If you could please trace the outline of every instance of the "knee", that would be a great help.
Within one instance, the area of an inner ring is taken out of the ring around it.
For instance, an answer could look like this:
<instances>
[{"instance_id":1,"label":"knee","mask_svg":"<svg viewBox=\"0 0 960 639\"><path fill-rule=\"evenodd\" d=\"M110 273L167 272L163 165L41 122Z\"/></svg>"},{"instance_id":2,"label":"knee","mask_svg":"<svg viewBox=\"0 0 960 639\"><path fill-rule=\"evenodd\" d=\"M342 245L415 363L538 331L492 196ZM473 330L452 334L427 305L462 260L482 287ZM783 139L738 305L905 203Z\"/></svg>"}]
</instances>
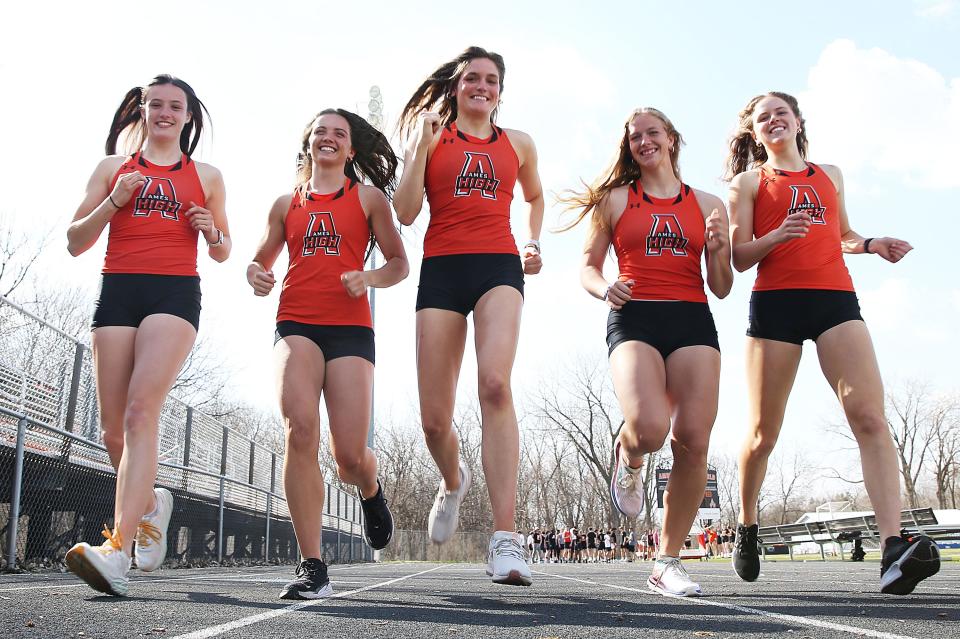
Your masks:
<instances>
[{"instance_id":1,"label":"knee","mask_svg":"<svg viewBox=\"0 0 960 639\"><path fill-rule=\"evenodd\" d=\"M652 419L648 416L627 417L619 436L621 448L627 456L638 456L658 450L663 447L670 428L669 419L661 420Z\"/></svg>"},{"instance_id":2,"label":"knee","mask_svg":"<svg viewBox=\"0 0 960 639\"><path fill-rule=\"evenodd\" d=\"M479 399L482 406L495 409L502 408L512 405L512 394L509 376L504 375L497 373L485 373L480 376L478 387L479 395Z\"/></svg>"},{"instance_id":3,"label":"knee","mask_svg":"<svg viewBox=\"0 0 960 639\"><path fill-rule=\"evenodd\" d=\"M686 437L676 438L671 441L671 448L675 459L682 457L689 463L701 463L705 465L708 457L709 437L695 436L697 437Z\"/></svg>"},{"instance_id":4,"label":"knee","mask_svg":"<svg viewBox=\"0 0 960 639\"><path fill-rule=\"evenodd\" d=\"M847 406L845 412L853 434L858 440L865 439L872 439L884 437L889 437L889 426L881 408L865 405Z\"/></svg>"},{"instance_id":5,"label":"knee","mask_svg":"<svg viewBox=\"0 0 960 639\"><path fill-rule=\"evenodd\" d=\"M424 408L421 415L423 431L426 441L439 441L449 436L452 426L452 417L447 411L441 410Z\"/></svg>"},{"instance_id":6,"label":"knee","mask_svg":"<svg viewBox=\"0 0 960 639\"><path fill-rule=\"evenodd\" d=\"M355 452L346 452L337 450L335 454L335 459L338 476L342 481L349 483L361 471L365 458L366 448Z\"/></svg>"},{"instance_id":7,"label":"knee","mask_svg":"<svg viewBox=\"0 0 960 639\"><path fill-rule=\"evenodd\" d=\"M122 437L139 437L155 435L157 429L159 416L158 411L152 403L139 398L133 398L128 401L125 409L123 421L124 425Z\"/></svg>"},{"instance_id":8,"label":"knee","mask_svg":"<svg viewBox=\"0 0 960 639\"><path fill-rule=\"evenodd\" d=\"M124 436L122 424L110 423L104 420L101 426L101 434L104 446L109 450L122 449L124 444Z\"/></svg>"},{"instance_id":9,"label":"knee","mask_svg":"<svg viewBox=\"0 0 960 639\"><path fill-rule=\"evenodd\" d=\"M777 435L772 433L772 429L765 429L760 425L756 425L745 443L742 453L742 456L749 458L761 458L765 459L771 455L777 443Z\"/></svg>"},{"instance_id":10,"label":"knee","mask_svg":"<svg viewBox=\"0 0 960 639\"><path fill-rule=\"evenodd\" d=\"M305 455L312 456L315 460L319 444L319 427L314 419L294 416L287 416L286 421L286 457L293 455Z\"/></svg>"}]
</instances>

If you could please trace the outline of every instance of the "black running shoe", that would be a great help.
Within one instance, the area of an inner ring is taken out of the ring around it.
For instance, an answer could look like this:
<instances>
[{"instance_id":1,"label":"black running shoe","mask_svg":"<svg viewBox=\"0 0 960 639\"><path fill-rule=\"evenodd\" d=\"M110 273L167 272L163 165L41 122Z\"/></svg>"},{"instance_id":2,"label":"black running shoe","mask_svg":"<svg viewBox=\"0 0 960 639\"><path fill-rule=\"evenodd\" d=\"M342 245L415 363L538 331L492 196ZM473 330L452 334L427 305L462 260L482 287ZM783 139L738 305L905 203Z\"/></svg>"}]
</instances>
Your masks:
<instances>
[{"instance_id":1,"label":"black running shoe","mask_svg":"<svg viewBox=\"0 0 960 639\"><path fill-rule=\"evenodd\" d=\"M940 568L940 554L936 543L928 537L921 535L910 535L905 533L900 537L890 537L886 539L881 565L881 592L887 594L905 595L911 593L920 581L937 573Z\"/></svg>"},{"instance_id":2,"label":"black running shoe","mask_svg":"<svg viewBox=\"0 0 960 639\"><path fill-rule=\"evenodd\" d=\"M394 529L393 518L383 494L382 486L378 479L378 490L376 495L368 499L363 499L362 494L360 503L364 516L364 537L368 545L377 550L385 548L391 539Z\"/></svg>"},{"instance_id":3,"label":"black running shoe","mask_svg":"<svg viewBox=\"0 0 960 639\"><path fill-rule=\"evenodd\" d=\"M738 523L732 560L733 567L740 578L749 582L757 581L760 571L760 564L758 534L759 527L757 523L749 527Z\"/></svg>"},{"instance_id":4,"label":"black running shoe","mask_svg":"<svg viewBox=\"0 0 960 639\"><path fill-rule=\"evenodd\" d=\"M311 558L301 562L296 570L296 579L287 584L280 593L280 599L318 599L330 596L333 590L327 575L327 566L322 560Z\"/></svg>"}]
</instances>

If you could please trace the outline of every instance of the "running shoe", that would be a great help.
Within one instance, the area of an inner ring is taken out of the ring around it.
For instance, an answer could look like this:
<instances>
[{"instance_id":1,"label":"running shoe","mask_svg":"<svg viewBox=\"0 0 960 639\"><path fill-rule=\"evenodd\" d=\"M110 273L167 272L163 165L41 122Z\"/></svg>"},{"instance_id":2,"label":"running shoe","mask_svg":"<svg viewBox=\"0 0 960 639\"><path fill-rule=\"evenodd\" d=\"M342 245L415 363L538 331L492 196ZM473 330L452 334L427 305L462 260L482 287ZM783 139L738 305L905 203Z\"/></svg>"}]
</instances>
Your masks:
<instances>
[{"instance_id":1,"label":"running shoe","mask_svg":"<svg viewBox=\"0 0 960 639\"><path fill-rule=\"evenodd\" d=\"M156 507L152 513L144 516L139 524L134 552L137 568L142 571L149 572L158 569L165 559L167 548L167 531L172 512L173 496L166 488L154 488Z\"/></svg>"},{"instance_id":2,"label":"running shoe","mask_svg":"<svg viewBox=\"0 0 960 639\"><path fill-rule=\"evenodd\" d=\"M487 575L492 577L492 582L500 584L522 586L530 586L532 582L531 573L526 560L526 554L523 547L524 540L522 535L508 531L496 531L492 536L489 546Z\"/></svg>"},{"instance_id":3,"label":"running shoe","mask_svg":"<svg viewBox=\"0 0 960 639\"><path fill-rule=\"evenodd\" d=\"M308 599L306 600L326 598L334 593L327 574L327 565L320 559L311 558L301 562L295 571L296 579L286 584L280 594L280 599Z\"/></svg>"},{"instance_id":4,"label":"running shoe","mask_svg":"<svg viewBox=\"0 0 960 639\"><path fill-rule=\"evenodd\" d=\"M441 544L449 540L457 528L460 505L469 489L471 482L471 473L461 460L459 464L460 486L456 491L446 491L442 479L428 520L428 530L430 538L434 543Z\"/></svg>"},{"instance_id":5,"label":"running shoe","mask_svg":"<svg viewBox=\"0 0 960 639\"><path fill-rule=\"evenodd\" d=\"M699 584L693 582L679 559L672 557L661 557L656 560L651 574L647 581L648 588L653 591L669 595L685 597L690 596L700 596L702 592Z\"/></svg>"},{"instance_id":6,"label":"running shoe","mask_svg":"<svg viewBox=\"0 0 960 639\"><path fill-rule=\"evenodd\" d=\"M613 504L624 516L632 518L639 516L644 506L644 489L640 475L641 469L632 469L623 462L620 456L620 445L618 441L615 448L615 465L612 475L610 487L610 493Z\"/></svg>"},{"instance_id":7,"label":"running shoe","mask_svg":"<svg viewBox=\"0 0 960 639\"><path fill-rule=\"evenodd\" d=\"M386 547L391 540L394 529L393 518L383 494L382 486L378 478L378 490L376 495L368 499L364 499L358 488L358 493L361 498L360 502L364 517L364 538L368 545L377 551Z\"/></svg>"},{"instance_id":8,"label":"running shoe","mask_svg":"<svg viewBox=\"0 0 960 639\"><path fill-rule=\"evenodd\" d=\"M759 526L756 524L749 526L738 524L732 557L732 564L736 572L741 579L750 582L756 581L759 576L760 570L759 544L758 537Z\"/></svg>"},{"instance_id":9,"label":"running shoe","mask_svg":"<svg viewBox=\"0 0 960 639\"><path fill-rule=\"evenodd\" d=\"M65 560L69 570L97 591L116 596L125 596L128 591L128 574L132 559L124 550L118 533L105 526L102 534L106 539L101 546L94 547L85 542L74 545L66 554Z\"/></svg>"},{"instance_id":10,"label":"running shoe","mask_svg":"<svg viewBox=\"0 0 960 639\"><path fill-rule=\"evenodd\" d=\"M900 537L890 537L886 540L881 563L881 592L887 594L905 595L911 593L920 581L937 573L940 568L940 556L939 549L934 541L926 536L904 534Z\"/></svg>"}]
</instances>

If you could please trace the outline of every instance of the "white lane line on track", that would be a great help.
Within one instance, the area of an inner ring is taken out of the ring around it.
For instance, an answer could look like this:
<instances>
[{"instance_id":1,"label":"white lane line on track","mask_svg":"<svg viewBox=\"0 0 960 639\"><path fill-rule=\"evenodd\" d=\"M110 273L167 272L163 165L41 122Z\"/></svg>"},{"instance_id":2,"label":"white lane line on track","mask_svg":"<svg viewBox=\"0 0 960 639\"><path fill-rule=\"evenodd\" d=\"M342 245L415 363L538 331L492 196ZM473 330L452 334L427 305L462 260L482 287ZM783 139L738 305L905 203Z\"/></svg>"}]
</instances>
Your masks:
<instances>
[{"instance_id":1,"label":"white lane line on track","mask_svg":"<svg viewBox=\"0 0 960 639\"><path fill-rule=\"evenodd\" d=\"M238 620L180 635L176 635L174 639L205 639L290 613L336 598L340 598L392 584L435 571L445 566L440 565L433 568L416 573L392 579L344 592L335 593L329 597L323 599L304 601L265 613L242 618Z\"/></svg>"},{"instance_id":2,"label":"white lane line on track","mask_svg":"<svg viewBox=\"0 0 960 639\"><path fill-rule=\"evenodd\" d=\"M242 573L229 575L209 576L193 576L174 578L162 578L146 577L131 579L129 583L158 583L178 581L233 580L240 576L255 577L268 575L275 571L270 572ZM0 589L0 592L10 592L48 589L52 590L88 586L83 582L74 582L62 584L58 582L67 582L67 578L52 581L42 585ZM329 572L358 567L356 564L337 568L328 568Z\"/></svg>"},{"instance_id":3,"label":"white lane line on track","mask_svg":"<svg viewBox=\"0 0 960 639\"><path fill-rule=\"evenodd\" d=\"M666 595L670 598L696 604L717 607L757 615L795 625L811 626L863 636L881 639L918 639L913 637L888 633L809 618L771 612L760 609L713 601L702 597L682 597ZM663 595L645 590L613 584L607 584L548 573L533 571L541 575L574 581L586 584L629 591L659 597Z\"/></svg>"}]
</instances>

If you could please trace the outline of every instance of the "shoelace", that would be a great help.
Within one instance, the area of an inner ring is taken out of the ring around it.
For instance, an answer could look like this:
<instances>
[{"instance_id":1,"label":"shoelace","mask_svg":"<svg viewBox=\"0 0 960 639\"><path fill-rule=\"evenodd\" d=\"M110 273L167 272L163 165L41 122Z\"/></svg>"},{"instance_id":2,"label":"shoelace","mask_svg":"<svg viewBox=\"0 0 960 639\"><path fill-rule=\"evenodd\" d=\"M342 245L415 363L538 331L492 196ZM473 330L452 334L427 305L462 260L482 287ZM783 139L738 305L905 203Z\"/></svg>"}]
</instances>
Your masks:
<instances>
[{"instance_id":1,"label":"shoelace","mask_svg":"<svg viewBox=\"0 0 960 639\"><path fill-rule=\"evenodd\" d=\"M299 564L294 574L302 579L319 577L323 575L323 568L321 563L320 565L314 564L309 564L305 561Z\"/></svg>"},{"instance_id":2,"label":"shoelace","mask_svg":"<svg viewBox=\"0 0 960 639\"><path fill-rule=\"evenodd\" d=\"M113 552L122 550L122 542L118 530L111 531L108 526L104 523L104 530L100 532L105 539L102 545L97 548L102 554L108 554Z\"/></svg>"},{"instance_id":3,"label":"shoelace","mask_svg":"<svg viewBox=\"0 0 960 639\"><path fill-rule=\"evenodd\" d=\"M154 525L146 520L142 520L138 528L136 539L137 544L142 547L148 546L154 542L159 542L162 536L161 531Z\"/></svg>"},{"instance_id":4,"label":"shoelace","mask_svg":"<svg viewBox=\"0 0 960 639\"><path fill-rule=\"evenodd\" d=\"M690 580L689 575L678 558L672 558L664 562L665 565L661 574L665 573L669 570L673 570L675 572L681 577Z\"/></svg>"},{"instance_id":5,"label":"shoelace","mask_svg":"<svg viewBox=\"0 0 960 639\"><path fill-rule=\"evenodd\" d=\"M739 534L735 536L735 547L737 550L742 552L746 547L756 548L758 541L757 537L753 533L753 529L744 527L743 530L743 534ZM747 545L752 543L752 545Z\"/></svg>"},{"instance_id":6,"label":"shoelace","mask_svg":"<svg viewBox=\"0 0 960 639\"><path fill-rule=\"evenodd\" d=\"M509 556L522 561L527 561L523 547L514 539L498 539L494 545L494 552L501 556Z\"/></svg>"}]
</instances>

